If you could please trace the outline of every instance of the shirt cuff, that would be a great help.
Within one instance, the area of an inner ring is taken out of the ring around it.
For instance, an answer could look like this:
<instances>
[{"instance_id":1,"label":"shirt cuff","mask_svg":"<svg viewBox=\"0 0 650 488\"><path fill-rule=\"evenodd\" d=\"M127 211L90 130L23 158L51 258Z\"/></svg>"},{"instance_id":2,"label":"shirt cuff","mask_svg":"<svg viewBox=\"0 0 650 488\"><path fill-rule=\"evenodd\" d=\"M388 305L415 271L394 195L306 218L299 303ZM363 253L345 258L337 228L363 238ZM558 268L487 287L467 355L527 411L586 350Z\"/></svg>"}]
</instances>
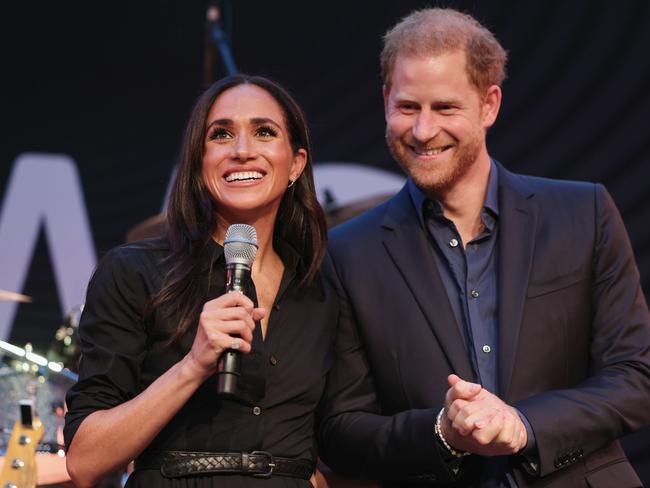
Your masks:
<instances>
[{"instance_id":1,"label":"shirt cuff","mask_svg":"<svg viewBox=\"0 0 650 488\"><path fill-rule=\"evenodd\" d=\"M533 474L537 473L539 468L539 456L538 454L535 436L531 425L528 420L522 412L515 408L515 409L526 429L527 435L527 443L523 450L519 454L524 457L526 470L530 473Z\"/></svg>"}]
</instances>

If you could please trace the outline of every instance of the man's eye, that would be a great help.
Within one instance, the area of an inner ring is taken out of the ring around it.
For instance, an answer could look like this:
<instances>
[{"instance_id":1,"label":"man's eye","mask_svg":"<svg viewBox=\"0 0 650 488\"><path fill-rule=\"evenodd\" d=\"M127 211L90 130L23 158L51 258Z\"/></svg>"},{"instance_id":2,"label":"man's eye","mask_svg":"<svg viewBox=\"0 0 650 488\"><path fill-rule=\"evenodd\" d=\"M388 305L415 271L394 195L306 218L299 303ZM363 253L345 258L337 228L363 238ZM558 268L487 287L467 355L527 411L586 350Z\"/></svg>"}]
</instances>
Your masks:
<instances>
[{"instance_id":1,"label":"man's eye","mask_svg":"<svg viewBox=\"0 0 650 488\"><path fill-rule=\"evenodd\" d=\"M209 138L211 140L229 139L231 136L227 130L223 128L216 128L210 133Z\"/></svg>"},{"instance_id":2,"label":"man's eye","mask_svg":"<svg viewBox=\"0 0 650 488\"><path fill-rule=\"evenodd\" d=\"M399 110L404 113L412 113L416 111L417 109L417 105L413 104L402 104L398 106Z\"/></svg>"},{"instance_id":3,"label":"man's eye","mask_svg":"<svg viewBox=\"0 0 650 488\"><path fill-rule=\"evenodd\" d=\"M450 113L456 110L456 106L449 104L442 104L435 107L435 108L438 112L449 113Z\"/></svg>"}]
</instances>

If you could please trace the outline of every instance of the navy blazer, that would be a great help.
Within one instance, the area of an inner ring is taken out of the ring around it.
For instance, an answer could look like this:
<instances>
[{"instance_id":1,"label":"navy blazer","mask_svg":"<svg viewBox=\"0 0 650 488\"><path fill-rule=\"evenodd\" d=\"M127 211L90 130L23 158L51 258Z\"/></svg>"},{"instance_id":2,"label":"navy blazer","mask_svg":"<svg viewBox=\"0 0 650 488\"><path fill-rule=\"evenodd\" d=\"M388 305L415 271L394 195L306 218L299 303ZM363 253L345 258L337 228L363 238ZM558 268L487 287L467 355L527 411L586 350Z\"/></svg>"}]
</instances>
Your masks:
<instances>
[{"instance_id":1,"label":"navy blazer","mask_svg":"<svg viewBox=\"0 0 650 488\"><path fill-rule=\"evenodd\" d=\"M539 461L536 473L521 456L513 456L514 473L520 486L554 486L629 487L642 486L616 439L650 422L650 316L640 285L639 274L622 220L610 196L600 184L552 180L512 174L499 165L499 209L498 311L499 315L498 370L503 399L525 415L534 431ZM421 226L406 186L394 198L331 231L329 249L336 271L328 278L338 292L341 308L335 363L328 382L320 432L322 458L337 471L383 479L430 483L456 483L460 486L478 486L481 465L477 455L465 458L457 475L447 468L432 431L435 418L444 401L448 374L455 373L467 380L477 381L465 345L434 260L428 234Z\"/></svg>"}]
</instances>

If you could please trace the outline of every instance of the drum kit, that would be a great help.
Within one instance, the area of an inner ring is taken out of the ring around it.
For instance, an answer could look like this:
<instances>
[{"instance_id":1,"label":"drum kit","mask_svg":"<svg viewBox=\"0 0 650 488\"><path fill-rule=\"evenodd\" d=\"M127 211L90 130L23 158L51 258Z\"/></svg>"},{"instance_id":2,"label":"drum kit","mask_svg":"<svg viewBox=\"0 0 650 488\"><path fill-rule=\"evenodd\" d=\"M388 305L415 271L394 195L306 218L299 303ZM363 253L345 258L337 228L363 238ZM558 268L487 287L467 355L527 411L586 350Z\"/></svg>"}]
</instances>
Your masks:
<instances>
[{"instance_id":1,"label":"drum kit","mask_svg":"<svg viewBox=\"0 0 650 488\"><path fill-rule=\"evenodd\" d=\"M76 329L82 307L77 307L68 316L65 323L60 326L47 354L41 355L34 351L31 343L22 347L0 340L0 487L31 488L42 486L62 488L73 486L66 471L62 432L64 420L66 390L76 381L77 375L73 372L78 358L78 347L76 339ZM31 297L17 293L0 290L0 300L9 300L25 303L31 302Z\"/></svg>"}]
</instances>

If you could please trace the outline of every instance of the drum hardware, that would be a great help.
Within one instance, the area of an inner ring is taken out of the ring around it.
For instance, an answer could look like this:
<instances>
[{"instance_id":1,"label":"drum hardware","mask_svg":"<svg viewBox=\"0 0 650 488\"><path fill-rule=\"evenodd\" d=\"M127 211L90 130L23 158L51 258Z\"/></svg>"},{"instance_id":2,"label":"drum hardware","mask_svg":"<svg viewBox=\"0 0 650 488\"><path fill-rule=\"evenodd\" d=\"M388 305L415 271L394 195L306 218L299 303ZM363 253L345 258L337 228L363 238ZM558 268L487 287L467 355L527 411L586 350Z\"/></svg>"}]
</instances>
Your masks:
<instances>
[{"instance_id":1,"label":"drum hardware","mask_svg":"<svg viewBox=\"0 0 650 488\"><path fill-rule=\"evenodd\" d=\"M0 340L0 352L11 357L16 360L14 365L15 369L25 372L42 373L41 369L47 368L47 372L51 372L65 376L74 381L77 381L77 375L66 369L62 363L48 360L45 356L34 353L31 344L27 343L23 349L19 347L4 341Z\"/></svg>"},{"instance_id":2,"label":"drum hardware","mask_svg":"<svg viewBox=\"0 0 650 488\"><path fill-rule=\"evenodd\" d=\"M5 290L0 289L0 301L13 301L23 303L28 303L32 302L32 298L29 296Z\"/></svg>"},{"instance_id":3,"label":"drum hardware","mask_svg":"<svg viewBox=\"0 0 650 488\"><path fill-rule=\"evenodd\" d=\"M83 311L84 305L82 304L73 308L66 316L64 323L60 325L55 334L54 340L50 343L47 355L49 361L58 362L71 371L77 371L80 354L80 350L77 331L81 315Z\"/></svg>"}]
</instances>

